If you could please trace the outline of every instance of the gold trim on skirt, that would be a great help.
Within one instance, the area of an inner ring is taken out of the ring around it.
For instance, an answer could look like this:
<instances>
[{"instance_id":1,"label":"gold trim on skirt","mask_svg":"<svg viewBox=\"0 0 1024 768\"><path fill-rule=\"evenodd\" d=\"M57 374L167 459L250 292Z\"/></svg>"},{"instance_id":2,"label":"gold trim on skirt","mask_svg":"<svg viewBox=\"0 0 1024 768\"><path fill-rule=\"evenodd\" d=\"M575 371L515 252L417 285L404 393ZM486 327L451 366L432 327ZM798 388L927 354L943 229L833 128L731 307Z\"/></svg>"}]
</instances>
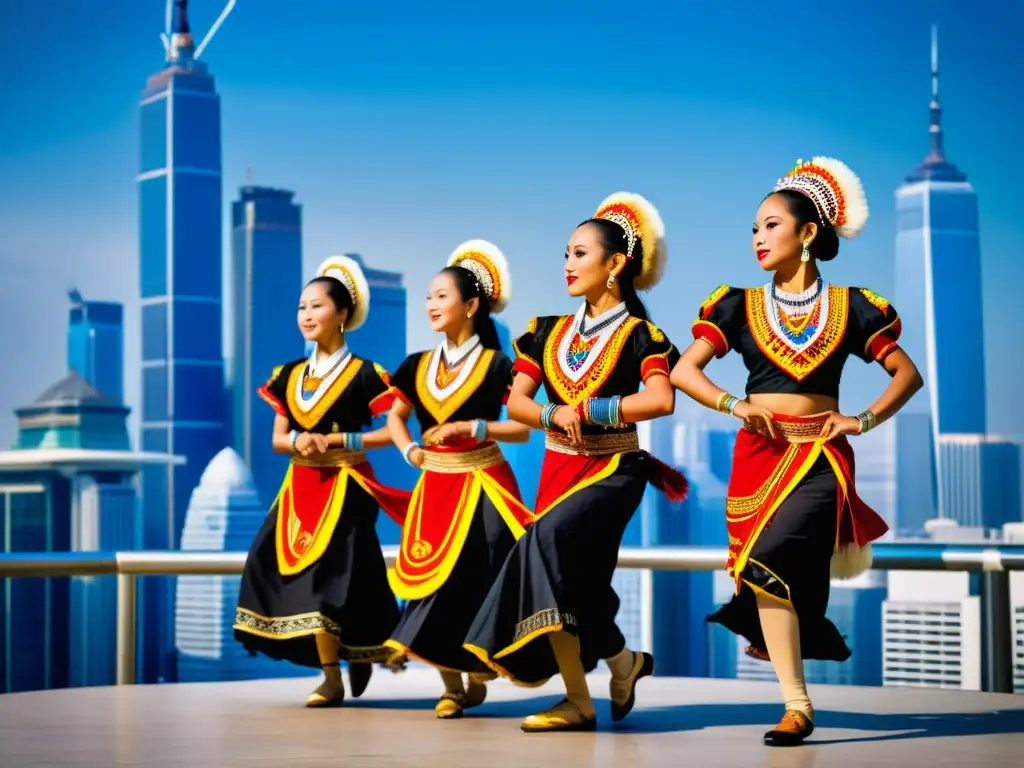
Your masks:
<instances>
[{"instance_id":1,"label":"gold trim on skirt","mask_svg":"<svg viewBox=\"0 0 1024 768\"><path fill-rule=\"evenodd\" d=\"M780 439L790 443L802 443L813 442L821 438L827 417L816 415L798 419L793 416L791 421L782 416L775 416L772 423L776 439ZM759 420L754 423L744 422L742 429L767 437L771 437L763 421Z\"/></svg>"},{"instance_id":2,"label":"gold trim on skirt","mask_svg":"<svg viewBox=\"0 0 1024 768\"><path fill-rule=\"evenodd\" d=\"M481 470L503 463L505 459L499 446L495 442L490 442L466 451L433 451L428 448L424 450L424 459L420 469L431 472L442 473L463 473Z\"/></svg>"},{"instance_id":3,"label":"gold trim on skirt","mask_svg":"<svg viewBox=\"0 0 1024 768\"><path fill-rule=\"evenodd\" d=\"M625 453L636 452L640 450L638 435L635 431L590 435L583 435L583 446L573 445L565 434L551 431L545 431L545 447L549 450L563 454L593 456L603 456Z\"/></svg>"},{"instance_id":4,"label":"gold trim on skirt","mask_svg":"<svg viewBox=\"0 0 1024 768\"><path fill-rule=\"evenodd\" d=\"M349 451L341 449L330 449L324 453L317 453L307 456L293 455L290 462L296 466L320 468L339 468L354 467L367 461L366 453L362 451Z\"/></svg>"}]
</instances>

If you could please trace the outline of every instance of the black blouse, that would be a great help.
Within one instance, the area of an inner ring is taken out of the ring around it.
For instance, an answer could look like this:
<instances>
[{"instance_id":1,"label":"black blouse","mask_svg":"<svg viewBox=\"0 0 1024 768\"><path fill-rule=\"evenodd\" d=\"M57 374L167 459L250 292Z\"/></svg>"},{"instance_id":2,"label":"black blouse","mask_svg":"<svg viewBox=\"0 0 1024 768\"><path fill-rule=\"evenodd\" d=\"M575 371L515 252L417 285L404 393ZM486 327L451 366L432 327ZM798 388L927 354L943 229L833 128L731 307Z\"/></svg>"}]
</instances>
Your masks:
<instances>
[{"instance_id":1,"label":"black blouse","mask_svg":"<svg viewBox=\"0 0 1024 768\"><path fill-rule=\"evenodd\" d=\"M389 375L380 365L352 355L344 368L319 399L304 401L301 391L303 375L309 358L292 361L274 370L272 376L258 391L261 397L271 405L277 413L288 418L290 430L323 434L334 432L360 432L372 423L373 418L385 410L388 400L385 396L389 389Z\"/></svg>"},{"instance_id":2,"label":"black blouse","mask_svg":"<svg viewBox=\"0 0 1024 768\"><path fill-rule=\"evenodd\" d=\"M512 379L512 360L501 350L484 349L476 360L463 382L443 399L439 399L428 384L432 356L441 353L435 350L413 353L404 360L391 379L394 393L414 409L422 431L443 423L479 419L494 421L500 417L501 409L507 399Z\"/></svg>"},{"instance_id":3,"label":"black blouse","mask_svg":"<svg viewBox=\"0 0 1024 768\"><path fill-rule=\"evenodd\" d=\"M722 285L702 304L692 328L693 338L704 340L713 347L716 357L722 357L732 348L739 352L748 371L746 394L775 393L812 394L837 398L843 368L848 357L853 354L867 362L881 362L897 345L901 329L900 319L895 309L887 300L865 288L828 286L820 304L817 329L807 335L809 343L801 348L795 347L776 330L777 324L771 316L765 287L743 289Z\"/></svg>"},{"instance_id":4,"label":"black blouse","mask_svg":"<svg viewBox=\"0 0 1024 768\"><path fill-rule=\"evenodd\" d=\"M538 317L531 320L525 333L515 340L516 359L515 370L529 376L544 386L549 402L575 406L590 397L628 396L636 393L652 375L668 374L679 358L679 353L663 332L652 323L629 316L611 336L585 375L576 382L566 373L559 361L560 347L564 337L574 331L575 315ZM605 433L610 431L601 426L584 424L583 434ZM625 431L636 429L631 424Z\"/></svg>"}]
</instances>

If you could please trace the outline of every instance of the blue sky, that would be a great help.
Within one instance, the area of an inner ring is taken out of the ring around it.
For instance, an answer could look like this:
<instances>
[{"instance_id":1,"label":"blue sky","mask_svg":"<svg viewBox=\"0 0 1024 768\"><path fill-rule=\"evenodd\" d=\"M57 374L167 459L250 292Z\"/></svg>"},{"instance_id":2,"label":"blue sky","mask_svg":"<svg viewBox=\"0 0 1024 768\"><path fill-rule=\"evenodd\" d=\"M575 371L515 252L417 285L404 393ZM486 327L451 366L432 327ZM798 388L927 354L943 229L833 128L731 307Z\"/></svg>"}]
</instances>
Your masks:
<instances>
[{"instance_id":1,"label":"blue sky","mask_svg":"<svg viewBox=\"0 0 1024 768\"><path fill-rule=\"evenodd\" d=\"M474 236L494 240L511 259L515 294L505 318L515 333L532 314L571 311L560 276L562 250L572 230L609 193L623 188L646 195L667 222L670 261L664 282L648 297L655 320L682 345L697 305L719 282L748 285L764 281L749 248L749 224L760 198L797 158L826 153L846 160L863 179L873 214L866 230L828 266L827 278L892 295L895 188L927 151L929 24L939 24L947 153L968 175L980 195L990 428L1024 441L1024 412L1012 407L1021 370L1017 332L1024 263L1019 255L1024 99L1024 59L1017 52L1024 11L1020 3L869 0L854 4L733 2L558 2L527 4L448 2L292 2L242 0L203 56L213 72L222 101L225 202L233 198L251 166L254 183L293 189L304 208L304 253L308 270L331 252L358 251L373 265L404 272L410 297L409 342L418 348L434 342L420 311L422 290L455 245ZM11 332L0 334L0 354L12 373L0 379L0 446L14 440L13 407L28 402L65 371L66 286L76 284L88 298L123 300L128 315L126 399L137 408L138 307L137 226L138 99L147 76L162 67L163 0L60 0L48 3L0 0L0 104L0 319ZM853 361L843 388L844 410L855 413L876 398L885 374ZM191 0L192 27L201 35L220 11L221 0ZM716 365L715 376L732 389L742 389L742 369L736 360ZM960 308L969 331L978 321L978 308Z\"/></svg>"}]
</instances>

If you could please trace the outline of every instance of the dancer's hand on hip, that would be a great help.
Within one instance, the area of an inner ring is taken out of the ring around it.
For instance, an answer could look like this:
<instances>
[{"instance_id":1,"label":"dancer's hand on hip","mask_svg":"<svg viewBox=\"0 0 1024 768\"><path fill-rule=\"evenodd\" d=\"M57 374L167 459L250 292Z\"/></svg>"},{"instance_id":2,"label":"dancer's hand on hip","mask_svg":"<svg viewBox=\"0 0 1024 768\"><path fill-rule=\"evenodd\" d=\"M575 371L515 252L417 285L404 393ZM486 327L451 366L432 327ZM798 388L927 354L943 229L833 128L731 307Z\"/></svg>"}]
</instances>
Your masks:
<instances>
[{"instance_id":1,"label":"dancer's hand on hip","mask_svg":"<svg viewBox=\"0 0 1024 768\"><path fill-rule=\"evenodd\" d=\"M828 412L826 421L821 434L826 441L831 440L841 435L855 435L860 434L863 430L863 424L858 418L854 417L844 416L836 411Z\"/></svg>"},{"instance_id":2,"label":"dancer's hand on hip","mask_svg":"<svg viewBox=\"0 0 1024 768\"><path fill-rule=\"evenodd\" d=\"M739 418L756 430L761 431L757 429L759 422L766 429L771 438L775 439L775 434L773 420L773 413L768 409L760 405L755 405L741 400L734 407L732 413L735 417Z\"/></svg>"}]
</instances>

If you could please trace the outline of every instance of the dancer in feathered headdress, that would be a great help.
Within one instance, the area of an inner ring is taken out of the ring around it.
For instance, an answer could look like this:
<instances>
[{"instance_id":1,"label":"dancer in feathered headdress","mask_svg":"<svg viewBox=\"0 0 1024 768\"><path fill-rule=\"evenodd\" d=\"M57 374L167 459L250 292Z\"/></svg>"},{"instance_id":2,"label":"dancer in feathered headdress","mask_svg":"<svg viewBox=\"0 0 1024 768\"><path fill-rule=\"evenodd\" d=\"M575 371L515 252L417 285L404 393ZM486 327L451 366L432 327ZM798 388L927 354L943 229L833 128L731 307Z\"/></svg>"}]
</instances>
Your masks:
<instances>
[{"instance_id":1,"label":"dancer in feathered headdress","mask_svg":"<svg viewBox=\"0 0 1024 768\"><path fill-rule=\"evenodd\" d=\"M854 483L853 452L846 436L862 434L893 415L923 383L914 363L898 346L901 322L892 304L868 289L829 285L820 275L819 264L838 255L839 239L856 237L867 223L868 207L860 181L843 162L818 156L810 162L799 162L760 204L753 227L753 249L762 268L774 276L765 286L746 290L720 285L701 306L692 330L695 341L672 373L672 383L698 401L743 420L734 454L726 511L730 544L728 569L736 584L736 596L710 618L749 640L748 655L772 662L783 689L786 711L782 721L764 737L767 745L797 745L813 731L814 712L804 684L803 658L843 661L851 654L841 634L825 616L831 578L850 578L871 567L871 542L886 533L886 523L858 497ZM855 417L840 415L838 397L843 366L850 355L881 364L893 378L888 388L874 404ZM744 400L714 386L702 370L713 357L723 357L731 348L739 351L749 372Z\"/></svg>"},{"instance_id":2,"label":"dancer in feathered headdress","mask_svg":"<svg viewBox=\"0 0 1024 768\"><path fill-rule=\"evenodd\" d=\"M359 262L347 256L334 256L324 261L299 298L298 325L303 336L314 344L312 355L278 367L258 393L276 412L272 438L274 451L291 455L291 462L278 495L245 563L234 627L235 635L248 649L301 665L324 668L325 680L306 701L309 707L340 705L346 695L338 663L348 661L352 695L359 697L369 682L373 662L386 660L390 651L383 645L398 619L398 607L389 586L375 526L379 506L401 523L411 495L377 483L364 451L391 444L386 428L363 432L390 404L388 374L383 368L350 352L345 335L364 324L369 311L370 291Z\"/></svg>"},{"instance_id":3,"label":"dancer in feathered headdress","mask_svg":"<svg viewBox=\"0 0 1024 768\"><path fill-rule=\"evenodd\" d=\"M554 708L525 719L524 731L593 730L597 719L584 675L604 658L612 672L610 691L612 720L621 720L632 710L637 680L653 673L653 656L629 650L614 620L619 602L610 584L621 538L649 483L678 500L686 493L685 478L640 449L636 423L673 413L674 394L666 376L679 355L664 333L649 321L637 291L652 288L661 277L666 257L663 222L654 207L639 195L618 192L601 203L594 216L576 228L567 246L564 272L569 294L584 299L574 315L535 318L515 343L517 375L507 407L512 418L546 432L546 451L535 508L538 520L515 545L467 637L466 646L497 673L524 684L537 684L560 672L568 696ZM546 387L547 405L533 402L539 387Z\"/></svg>"},{"instance_id":4,"label":"dancer in feathered headdress","mask_svg":"<svg viewBox=\"0 0 1024 768\"><path fill-rule=\"evenodd\" d=\"M387 644L392 650L391 664L399 666L409 657L434 665L440 672L446 689L434 709L438 718L461 718L465 710L482 704L486 695L485 682L495 675L463 646L465 635L501 563L533 517L522 502L514 476L497 442L524 442L529 430L523 425L499 418L512 380L512 361L502 350L492 313L503 311L511 296L511 281L505 257L496 246L480 239L459 245L430 286L425 308L433 330L444 335L437 348L408 356L392 378L395 403L388 420L391 433L406 462L422 470L403 530L399 553L390 577L394 593L408 602ZM422 444L413 441L406 423L414 412L422 431Z\"/></svg>"}]
</instances>

